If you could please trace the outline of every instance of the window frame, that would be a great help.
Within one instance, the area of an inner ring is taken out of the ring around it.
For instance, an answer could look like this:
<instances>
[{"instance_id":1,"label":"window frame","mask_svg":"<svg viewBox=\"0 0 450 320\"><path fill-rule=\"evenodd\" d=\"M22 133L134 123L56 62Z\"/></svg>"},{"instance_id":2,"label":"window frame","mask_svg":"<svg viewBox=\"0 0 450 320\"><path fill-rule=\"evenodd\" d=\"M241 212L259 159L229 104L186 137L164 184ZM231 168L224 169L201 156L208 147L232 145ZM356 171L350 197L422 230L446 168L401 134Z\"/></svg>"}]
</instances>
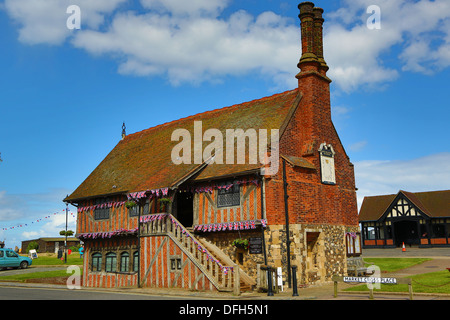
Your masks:
<instances>
[{"instance_id":1,"label":"window frame","mask_svg":"<svg viewBox=\"0 0 450 320\"><path fill-rule=\"evenodd\" d=\"M130 253L127 251L123 251L120 255L120 269L119 267L120 272L123 272L128 273L130 269L130 264L129 266L130 260Z\"/></svg>"},{"instance_id":2,"label":"window frame","mask_svg":"<svg viewBox=\"0 0 450 320\"><path fill-rule=\"evenodd\" d=\"M98 252L94 252L91 256L91 271L94 272L98 272L102 271L102 260L103 256L102 253Z\"/></svg>"},{"instance_id":3,"label":"window frame","mask_svg":"<svg viewBox=\"0 0 450 320\"><path fill-rule=\"evenodd\" d=\"M95 208L94 211L94 220L108 220L110 217L110 209L108 205L106 205L102 208ZM94 200L94 205L100 205L105 204L109 201L108 200L107 198L98 198Z\"/></svg>"},{"instance_id":4,"label":"window frame","mask_svg":"<svg viewBox=\"0 0 450 320\"><path fill-rule=\"evenodd\" d=\"M133 256L133 272L138 272L139 264L139 251L134 251Z\"/></svg>"},{"instance_id":5,"label":"window frame","mask_svg":"<svg viewBox=\"0 0 450 320\"><path fill-rule=\"evenodd\" d=\"M223 188L219 188L217 192L217 208L240 206L241 202L240 195L240 185L234 182L232 187L228 189L229 190ZM228 182L227 184L231 184L232 182Z\"/></svg>"},{"instance_id":6,"label":"window frame","mask_svg":"<svg viewBox=\"0 0 450 320\"><path fill-rule=\"evenodd\" d=\"M105 272L110 273L116 273L117 271L117 254L114 252L108 252L105 256Z\"/></svg>"}]
</instances>

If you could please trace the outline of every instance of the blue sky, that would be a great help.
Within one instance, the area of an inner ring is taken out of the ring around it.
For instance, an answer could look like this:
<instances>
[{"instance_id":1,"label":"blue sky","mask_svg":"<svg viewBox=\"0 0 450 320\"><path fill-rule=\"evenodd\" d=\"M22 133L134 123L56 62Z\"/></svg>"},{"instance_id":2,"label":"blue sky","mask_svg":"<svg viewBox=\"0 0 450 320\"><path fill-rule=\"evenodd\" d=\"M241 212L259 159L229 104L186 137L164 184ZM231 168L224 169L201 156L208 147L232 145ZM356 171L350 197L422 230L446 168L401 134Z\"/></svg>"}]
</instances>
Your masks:
<instances>
[{"instance_id":1,"label":"blue sky","mask_svg":"<svg viewBox=\"0 0 450 320\"><path fill-rule=\"evenodd\" d=\"M122 121L126 123L127 133L137 132L162 123L201 112L259 98L295 88L298 61L300 57L300 34L297 1L241 0L140 0L0 0L0 154L0 237L10 248L27 239L57 235L65 223L63 198L80 184L120 140ZM399 0L321 0L314 3L325 9L325 58L330 68L328 75L333 80L331 97L333 121L355 167L359 203L365 195L395 193L401 189L413 192L448 189L450 183L449 112L450 90L450 2L446 0L427 1ZM66 25L68 5L77 4L81 11L81 30L69 30ZM366 25L371 14L366 11L371 4L381 9L381 29L370 30ZM69 228L75 229L75 218L70 215Z\"/></svg>"}]
</instances>

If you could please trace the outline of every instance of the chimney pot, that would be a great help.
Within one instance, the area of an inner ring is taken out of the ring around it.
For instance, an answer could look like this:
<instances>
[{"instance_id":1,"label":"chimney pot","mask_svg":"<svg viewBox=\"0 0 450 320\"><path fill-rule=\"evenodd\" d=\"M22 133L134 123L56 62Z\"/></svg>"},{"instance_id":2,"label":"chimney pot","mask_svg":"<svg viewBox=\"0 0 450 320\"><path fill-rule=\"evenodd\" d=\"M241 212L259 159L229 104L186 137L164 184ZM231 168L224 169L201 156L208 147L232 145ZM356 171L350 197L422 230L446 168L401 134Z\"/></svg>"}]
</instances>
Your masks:
<instances>
[{"instance_id":1,"label":"chimney pot","mask_svg":"<svg viewBox=\"0 0 450 320\"><path fill-rule=\"evenodd\" d=\"M303 2L298 5L300 12L299 16L301 23L301 32L302 50L302 54L299 65L304 62L308 62L317 61L317 57L314 53L314 20L315 14L313 10L314 8L314 3L310 2Z\"/></svg>"},{"instance_id":2,"label":"chimney pot","mask_svg":"<svg viewBox=\"0 0 450 320\"><path fill-rule=\"evenodd\" d=\"M321 8L315 7L313 8L314 16L314 29L313 33L314 43L314 52L318 59L321 65L321 69L325 72L329 69L324 59L323 40L323 25L324 21L323 14L324 10Z\"/></svg>"},{"instance_id":3,"label":"chimney pot","mask_svg":"<svg viewBox=\"0 0 450 320\"><path fill-rule=\"evenodd\" d=\"M317 72L324 76L329 69L324 59L323 48L323 25L324 21L323 14L324 10L321 8L315 7L314 3L307 1L299 4L298 7L300 11L299 17L301 22L301 32L302 54L298 66L302 70L306 72L308 70Z\"/></svg>"}]
</instances>

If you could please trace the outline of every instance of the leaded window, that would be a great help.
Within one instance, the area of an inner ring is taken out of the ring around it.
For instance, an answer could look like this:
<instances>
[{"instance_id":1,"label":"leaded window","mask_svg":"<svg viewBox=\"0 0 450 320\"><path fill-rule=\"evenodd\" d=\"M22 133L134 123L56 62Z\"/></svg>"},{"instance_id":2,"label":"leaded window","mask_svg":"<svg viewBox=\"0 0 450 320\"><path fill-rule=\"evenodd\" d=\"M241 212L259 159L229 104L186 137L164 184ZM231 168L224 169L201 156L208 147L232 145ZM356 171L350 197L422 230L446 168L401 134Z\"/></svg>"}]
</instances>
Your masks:
<instances>
[{"instance_id":1,"label":"leaded window","mask_svg":"<svg viewBox=\"0 0 450 320\"><path fill-rule=\"evenodd\" d=\"M102 261L102 254L97 252L92 255L92 271L101 271Z\"/></svg>"},{"instance_id":2,"label":"leaded window","mask_svg":"<svg viewBox=\"0 0 450 320\"><path fill-rule=\"evenodd\" d=\"M111 252L107 254L106 253L105 266L105 271L108 272L116 272L117 264L117 258L116 253Z\"/></svg>"},{"instance_id":3,"label":"leaded window","mask_svg":"<svg viewBox=\"0 0 450 320\"><path fill-rule=\"evenodd\" d=\"M138 262L139 258L139 252L137 251L135 251L133 255L133 271L136 272L138 271L139 261Z\"/></svg>"},{"instance_id":4,"label":"leaded window","mask_svg":"<svg viewBox=\"0 0 450 320\"><path fill-rule=\"evenodd\" d=\"M239 206L240 204L240 186L237 184L226 183L222 188L219 188L218 193L217 206L220 207Z\"/></svg>"},{"instance_id":5,"label":"leaded window","mask_svg":"<svg viewBox=\"0 0 450 320\"><path fill-rule=\"evenodd\" d=\"M122 252L120 258L120 272L128 272L129 270L129 253L127 252Z\"/></svg>"},{"instance_id":6,"label":"leaded window","mask_svg":"<svg viewBox=\"0 0 450 320\"><path fill-rule=\"evenodd\" d=\"M129 211L129 216L131 217L138 216L139 214L139 205L137 204L133 206L128 209Z\"/></svg>"},{"instance_id":7,"label":"leaded window","mask_svg":"<svg viewBox=\"0 0 450 320\"><path fill-rule=\"evenodd\" d=\"M94 211L94 219L97 220L109 219L110 213L110 209L108 203L107 205L108 200L105 198L101 199L96 199L94 203L96 206L95 210Z\"/></svg>"}]
</instances>

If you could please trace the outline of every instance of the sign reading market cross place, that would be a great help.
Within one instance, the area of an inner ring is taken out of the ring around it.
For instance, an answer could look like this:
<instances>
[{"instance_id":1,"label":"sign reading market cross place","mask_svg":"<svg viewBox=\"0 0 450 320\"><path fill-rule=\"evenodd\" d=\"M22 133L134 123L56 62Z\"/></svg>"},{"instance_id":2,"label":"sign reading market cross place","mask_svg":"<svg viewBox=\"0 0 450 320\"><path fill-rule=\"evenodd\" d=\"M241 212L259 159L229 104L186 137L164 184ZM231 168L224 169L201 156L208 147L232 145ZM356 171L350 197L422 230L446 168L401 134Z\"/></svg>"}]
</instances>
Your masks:
<instances>
[{"instance_id":1,"label":"sign reading market cross place","mask_svg":"<svg viewBox=\"0 0 450 320\"><path fill-rule=\"evenodd\" d=\"M347 282L354 283L356 282L361 283L371 283L390 284L397 284L397 279L395 278L388 278L368 277L343 277L343 281L349 283Z\"/></svg>"}]
</instances>

